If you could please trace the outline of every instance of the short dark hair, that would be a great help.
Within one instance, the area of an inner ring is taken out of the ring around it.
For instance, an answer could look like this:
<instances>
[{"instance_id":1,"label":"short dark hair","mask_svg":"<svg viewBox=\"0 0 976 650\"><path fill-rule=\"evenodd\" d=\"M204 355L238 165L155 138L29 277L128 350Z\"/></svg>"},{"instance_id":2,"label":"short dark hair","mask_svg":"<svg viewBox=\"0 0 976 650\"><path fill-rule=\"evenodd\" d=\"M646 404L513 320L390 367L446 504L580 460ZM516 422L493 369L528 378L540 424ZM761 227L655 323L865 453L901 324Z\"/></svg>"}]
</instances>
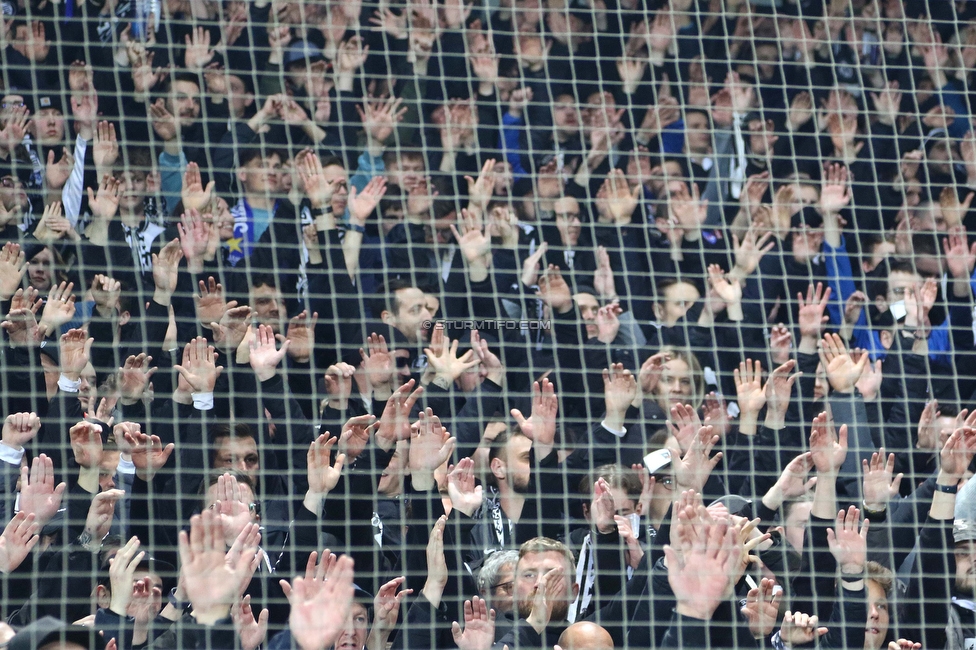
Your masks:
<instances>
[{"instance_id":1,"label":"short dark hair","mask_svg":"<svg viewBox=\"0 0 976 650\"><path fill-rule=\"evenodd\" d=\"M226 438L239 439L254 439L256 442L256 437L253 431L247 424L238 422L232 425L228 423L220 423L215 425L211 428L209 437L210 457L210 467L214 467L220 442Z\"/></svg>"},{"instance_id":2,"label":"short dark hair","mask_svg":"<svg viewBox=\"0 0 976 650\"><path fill-rule=\"evenodd\" d=\"M593 487L599 478L605 479L611 488L622 489L630 499L637 501L640 497L643 487L636 471L618 464L609 464L599 467L580 481L579 492L588 501L592 495Z\"/></svg>"},{"instance_id":3,"label":"short dark hair","mask_svg":"<svg viewBox=\"0 0 976 650\"><path fill-rule=\"evenodd\" d=\"M269 158L274 155L278 155L279 159L284 162L288 159L287 155L277 148L273 147L267 147L254 145L239 148L238 161L238 167L244 167L256 159L261 158Z\"/></svg>"},{"instance_id":4,"label":"short dark hair","mask_svg":"<svg viewBox=\"0 0 976 650\"><path fill-rule=\"evenodd\" d=\"M376 298L373 302L374 317L381 318L384 311L388 311L392 314L399 314L400 304L396 295L397 292L405 289L416 288L414 284L401 278L391 278L377 288Z\"/></svg>"},{"instance_id":5,"label":"short dark hair","mask_svg":"<svg viewBox=\"0 0 976 650\"><path fill-rule=\"evenodd\" d=\"M252 289L265 286L277 289L278 287L277 279L272 273L259 273L251 276L251 280L250 285Z\"/></svg>"}]
</instances>

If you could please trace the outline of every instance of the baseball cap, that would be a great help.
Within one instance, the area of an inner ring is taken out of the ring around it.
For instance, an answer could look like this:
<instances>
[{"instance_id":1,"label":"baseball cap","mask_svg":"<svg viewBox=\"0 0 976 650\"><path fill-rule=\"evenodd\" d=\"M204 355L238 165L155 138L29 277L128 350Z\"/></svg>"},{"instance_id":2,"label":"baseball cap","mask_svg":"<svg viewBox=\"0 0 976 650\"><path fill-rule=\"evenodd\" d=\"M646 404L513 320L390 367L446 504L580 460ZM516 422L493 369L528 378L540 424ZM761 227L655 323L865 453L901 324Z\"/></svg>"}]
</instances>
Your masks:
<instances>
[{"instance_id":1,"label":"baseball cap","mask_svg":"<svg viewBox=\"0 0 976 650\"><path fill-rule=\"evenodd\" d=\"M321 50L308 41L300 40L290 45L284 56L284 63L286 66L294 63L303 61L309 65L316 62L325 60Z\"/></svg>"},{"instance_id":2,"label":"baseball cap","mask_svg":"<svg viewBox=\"0 0 976 650\"><path fill-rule=\"evenodd\" d=\"M660 449L645 456L643 460L646 469L650 475L654 475L664 468L670 465L672 460L671 451L668 449Z\"/></svg>"},{"instance_id":3,"label":"baseball cap","mask_svg":"<svg viewBox=\"0 0 976 650\"><path fill-rule=\"evenodd\" d=\"M963 542L976 541L976 521L967 518L965 519L959 518L954 520L953 525L953 532L954 542L958 544Z\"/></svg>"}]
</instances>

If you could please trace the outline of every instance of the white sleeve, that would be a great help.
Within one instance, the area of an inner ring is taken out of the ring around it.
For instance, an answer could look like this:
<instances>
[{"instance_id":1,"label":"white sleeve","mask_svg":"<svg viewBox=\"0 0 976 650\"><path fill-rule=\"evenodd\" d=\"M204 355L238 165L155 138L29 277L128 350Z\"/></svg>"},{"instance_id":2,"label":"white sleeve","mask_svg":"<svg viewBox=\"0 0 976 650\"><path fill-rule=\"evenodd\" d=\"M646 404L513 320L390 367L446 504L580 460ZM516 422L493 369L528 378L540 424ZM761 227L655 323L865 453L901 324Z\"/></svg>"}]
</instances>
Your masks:
<instances>
[{"instance_id":1,"label":"white sleeve","mask_svg":"<svg viewBox=\"0 0 976 650\"><path fill-rule=\"evenodd\" d=\"M85 170L84 165L85 155L87 151L88 142L78 135L75 144L74 157L75 163L70 176L62 191L62 200L65 218L69 220L73 228L77 227L84 194L84 176Z\"/></svg>"}]
</instances>

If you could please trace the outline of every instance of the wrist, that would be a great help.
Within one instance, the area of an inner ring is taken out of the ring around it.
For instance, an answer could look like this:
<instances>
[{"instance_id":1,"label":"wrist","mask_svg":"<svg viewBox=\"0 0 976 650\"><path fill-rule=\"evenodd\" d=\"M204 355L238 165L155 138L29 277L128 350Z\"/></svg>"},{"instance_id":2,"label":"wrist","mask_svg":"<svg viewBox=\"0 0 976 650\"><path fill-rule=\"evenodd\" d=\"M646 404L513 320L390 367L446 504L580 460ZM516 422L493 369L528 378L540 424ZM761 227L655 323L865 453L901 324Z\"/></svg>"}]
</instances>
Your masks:
<instances>
[{"instance_id":1,"label":"wrist","mask_svg":"<svg viewBox=\"0 0 976 650\"><path fill-rule=\"evenodd\" d=\"M944 471L940 471L937 477L937 481L936 482L937 486L956 487L958 484L959 479L955 476Z\"/></svg>"},{"instance_id":2,"label":"wrist","mask_svg":"<svg viewBox=\"0 0 976 650\"><path fill-rule=\"evenodd\" d=\"M204 610L194 608L191 614L198 624L206 626L212 626L224 619L228 618L230 610L230 606L225 604L212 606Z\"/></svg>"},{"instance_id":3,"label":"wrist","mask_svg":"<svg viewBox=\"0 0 976 650\"><path fill-rule=\"evenodd\" d=\"M784 500L782 488L776 483L763 497L761 501L764 506L773 511L778 511Z\"/></svg>"},{"instance_id":4,"label":"wrist","mask_svg":"<svg viewBox=\"0 0 976 650\"><path fill-rule=\"evenodd\" d=\"M686 601L679 601L675 608L675 610L679 615L700 620L710 620L714 613L716 607L711 607L709 603L705 603Z\"/></svg>"},{"instance_id":5,"label":"wrist","mask_svg":"<svg viewBox=\"0 0 976 650\"><path fill-rule=\"evenodd\" d=\"M153 301L162 306L169 307L171 303L172 294L173 293L158 289L155 289L153 296Z\"/></svg>"},{"instance_id":6,"label":"wrist","mask_svg":"<svg viewBox=\"0 0 976 650\"><path fill-rule=\"evenodd\" d=\"M275 368L266 368L261 367L253 369L256 377L259 382L263 382L267 381L272 378L276 375L277 369Z\"/></svg>"}]
</instances>

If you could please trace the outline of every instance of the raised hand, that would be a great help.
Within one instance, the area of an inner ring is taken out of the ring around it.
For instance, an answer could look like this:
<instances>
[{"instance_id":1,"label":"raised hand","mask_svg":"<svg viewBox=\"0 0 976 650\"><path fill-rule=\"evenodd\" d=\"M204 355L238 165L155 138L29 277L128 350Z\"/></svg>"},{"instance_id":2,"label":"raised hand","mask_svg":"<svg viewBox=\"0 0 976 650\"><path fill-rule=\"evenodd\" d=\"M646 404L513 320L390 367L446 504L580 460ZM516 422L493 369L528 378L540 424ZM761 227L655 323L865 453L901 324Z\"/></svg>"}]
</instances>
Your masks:
<instances>
[{"instance_id":1,"label":"raised hand","mask_svg":"<svg viewBox=\"0 0 976 650\"><path fill-rule=\"evenodd\" d=\"M762 499L763 503L772 510L778 510L784 501L805 495L816 485L817 477L808 478L810 471L813 467L813 460L810 452L805 452L791 460L781 474L778 480Z\"/></svg>"},{"instance_id":2,"label":"raised hand","mask_svg":"<svg viewBox=\"0 0 976 650\"><path fill-rule=\"evenodd\" d=\"M682 457L680 450L672 443L672 466L676 485L676 489L701 491L715 466L719 463L723 455L722 451L710 456L712 450L719 440L719 436L715 434L712 426L703 426L697 433L687 451Z\"/></svg>"},{"instance_id":3,"label":"raised hand","mask_svg":"<svg viewBox=\"0 0 976 650\"><path fill-rule=\"evenodd\" d=\"M417 380L411 379L395 391L388 400L380 419L375 438L378 446L386 451L391 451L398 441L410 439L412 433L410 421L410 414L416 401L424 391L423 386L413 390Z\"/></svg>"},{"instance_id":4,"label":"raised hand","mask_svg":"<svg viewBox=\"0 0 976 650\"><path fill-rule=\"evenodd\" d=\"M817 616L812 616L798 612L786 611L780 630L780 638L788 648L799 646L809 645L828 632L828 628L819 626L819 620Z\"/></svg>"},{"instance_id":5,"label":"raised hand","mask_svg":"<svg viewBox=\"0 0 976 650\"><path fill-rule=\"evenodd\" d=\"M348 199L348 209L352 223L358 225L364 225L366 220L374 210L386 192L386 179L380 175L371 179L361 191L357 191L355 187L350 188Z\"/></svg>"},{"instance_id":6,"label":"raised hand","mask_svg":"<svg viewBox=\"0 0 976 650\"><path fill-rule=\"evenodd\" d=\"M267 638L267 633L269 614L269 609L262 609L256 619L250 602L250 595L246 595L240 601L233 606L230 613L238 636L240 640L242 650L258 650Z\"/></svg>"},{"instance_id":7,"label":"raised hand","mask_svg":"<svg viewBox=\"0 0 976 650\"><path fill-rule=\"evenodd\" d=\"M39 540L38 532L41 528L35 520L35 516L21 511L15 515L6 526L0 538L0 573L8 574L20 566L30 553Z\"/></svg>"},{"instance_id":8,"label":"raised hand","mask_svg":"<svg viewBox=\"0 0 976 650\"><path fill-rule=\"evenodd\" d=\"M92 423L83 421L76 424L69 430L70 445L76 461L80 467L88 469L96 468L101 461L103 450L102 446L101 427Z\"/></svg>"},{"instance_id":9,"label":"raised hand","mask_svg":"<svg viewBox=\"0 0 976 650\"><path fill-rule=\"evenodd\" d=\"M831 387L837 393L852 393L856 384L860 379L865 367L869 360L868 355L862 354L857 362L854 361L839 335L829 333L824 336L821 353L821 360Z\"/></svg>"},{"instance_id":10,"label":"raised hand","mask_svg":"<svg viewBox=\"0 0 976 650\"><path fill-rule=\"evenodd\" d=\"M93 147L93 159L98 176L110 175L119 155L119 144L114 123L106 121L99 121L94 132Z\"/></svg>"},{"instance_id":11,"label":"raised hand","mask_svg":"<svg viewBox=\"0 0 976 650\"><path fill-rule=\"evenodd\" d=\"M511 414L515 419L522 433L533 441L537 456L540 460L546 458L552 451L555 443L556 425L556 418L558 410L558 400L555 394L553 385L547 378L543 378L541 382L533 382L533 397L531 417L527 420L518 409L512 409Z\"/></svg>"},{"instance_id":12,"label":"raised hand","mask_svg":"<svg viewBox=\"0 0 976 650\"><path fill-rule=\"evenodd\" d=\"M434 485L434 479L433 474L436 469L448 461L454 451L456 440L441 424L439 419L429 407L420 413L418 422L411 436L409 455L409 464L414 487L419 491L425 491L431 489Z\"/></svg>"},{"instance_id":13,"label":"raised hand","mask_svg":"<svg viewBox=\"0 0 976 650\"><path fill-rule=\"evenodd\" d=\"M45 185L48 189L57 191L62 189L69 179L74 168L75 161L73 156L67 147L63 147L61 159L55 160L55 151L52 147L48 152L45 170Z\"/></svg>"},{"instance_id":14,"label":"raised hand","mask_svg":"<svg viewBox=\"0 0 976 650\"><path fill-rule=\"evenodd\" d=\"M210 323L215 345L227 354L235 353L247 337L251 320L251 307L246 306L228 307L220 317L218 322L214 321ZM237 301L231 301L230 305Z\"/></svg>"},{"instance_id":15,"label":"raised hand","mask_svg":"<svg viewBox=\"0 0 976 650\"><path fill-rule=\"evenodd\" d=\"M454 640L460 650L488 650L494 645L495 613L494 609L489 610L486 601L476 596L472 599L464 602L464 625L463 632L460 624L456 620L452 625L452 632Z\"/></svg>"},{"instance_id":16,"label":"raised hand","mask_svg":"<svg viewBox=\"0 0 976 650\"><path fill-rule=\"evenodd\" d=\"M288 355L297 363L307 363L310 359L315 347L315 329L318 318L318 313L314 312L309 319L306 309L289 320L286 337L290 344L287 351Z\"/></svg>"},{"instance_id":17,"label":"raised hand","mask_svg":"<svg viewBox=\"0 0 976 650\"><path fill-rule=\"evenodd\" d=\"M357 368L347 363L339 362L328 367L323 378L330 405L339 410L345 410L348 406L348 401L352 393L353 378Z\"/></svg>"},{"instance_id":18,"label":"raised hand","mask_svg":"<svg viewBox=\"0 0 976 650\"><path fill-rule=\"evenodd\" d=\"M762 639L768 637L772 632L778 619L779 605L783 593L782 589L776 590L776 583L774 579L762 578L758 587L750 589L747 595L746 605L742 607L740 611L747 619L750 631L755 639Z\"/></svg>"},{"instance_id":19,"label":"raised hand","mask_svg":"<svg viewBox=\"0 0 976 650\"><path fill-rule=\"evenodd\" d=\"M189 534L185 531L179 532L179 551L186 595L192 605L195 619L200 624L211 625L228 616L231 607L238 597L238 590L244 576L252 571L251 566L256 552L254 548L245 549L231 566L225 560L226 551L225 532L220 517L209 509L191 517Z\"/></svg>"},{"instance_id":20,"label":"raised hand","mask_svg":"<svg viewBox=\"0 0 976 650\"><path fill-rule=\"evenodd\" d=\"M331 463L331 452L338 439L327 434L322 434L310 444L307 457L309 492L317 498L322 499L334 489L341 477L342 469L346 459L346 455L342 453L337 453L335 461Z\"/></svg>"},{"instance_id":21,"label":"raised hand","mask_svg":"<svg viewBox=\"0 0 976 650\"><path fill-rule=\"evenodd\" d=\"M276 345L275 337L271 326L261 324L258 328L255 335L250 344L250 364L260 382L268 380L276 374L278 366L287 353L291 343L286 339L279 350Z\"/></svg>"},{"instance_id":22,"label":"raised hand","mask_svg":"<svg viewBox=\"0 0 976 650\"><path fill-rule=\"evenodd\" d=\"M181 195L183 209L188 212L192 210L203 211L211 204L211 197L216 182L212 180L204 187L198 163L189 162L183 176Z\"/></svg>"},{"instance_id":23,"label":"raised hand","mask_svg":"<svg viewBox=\"0 0 976 650\"><path fill-rule=\"evenodd\" d=\"M370 636L384 641L384 644L378 647L385 647L385 641L396 628L402 603L405 597L413 593L413 589L406 589L398 592L405 581L405 577L401 576L392 579L381 586L373 600L373 625L370 631ZM368 642L367 647L377 647Z\"/></svg>"},{"instance_id":24,"label":"raised hand","mask_svg":"<svg viewBox=\"0 0 976 650\"><path fill-rule=\"evenodd\" d=\"M442 388L448 388L464 373L470 369L478 366L480 362L473 349L465 352L461 357L457 356L459 340L449 341L449 346L445 344L437 352L432 348L425 348L424 352L432 369L436 372L435 382Z\"/></svg>"},{"instance_id":25,"label":"raised hand","mask_svg":"<svg viewBox=\"0 0 976 650\"><path fill-rule=\"evenodd\" d=\"M179 270L179 263L183 256L182 246L179 239L174 239L165 245L158 254L152 254L152 269L155 286L154 301L162 305L168 306L172 295L176 288Z\"/></svg>"},{"instance_id":26,"label":"raised hand","mask_svg":"<svg viewBox=\"0 0 976 650\"><path fill-rule=\"evenodd\" d=\"M392 96L384 100L373 102L364 102L363 106L356 105L365 132L372 141L379 145L385 144L408 111L408 107L401 107L403 100Z\"/></svg>"},{"instance_id":27,"label":"raised hand","mask_svg":"<svg viewBox=\"0 0 976 650\"><path fill-rule=\"evenodd\" d=\"M494 192L495 182L495 171L496 159L490 158L484 163L480 173L476 180L470 176L463 176L467 184L468 194L468 200L469 204L482 211L487 210L487 205L491 198Z\"/></svg>"},{"instance_id":28,"label":"raised hand","mask_svg":"<svg viewBox=\"0 0 976 650\"><path fill-rule=\"evenodd\" d=\"M196 337L186 344L183 351L182 364L172 366L180 375L178 390L191 394L198 393L212 393L218 376L223 370L223 366L216 366L217 354L213 346L209 346L206 337Z\"/></svg>"},{"instance_id":29,"label":"raised hand","mask_svg":"<svg viewBox=\"0 0 976 650\"><path fill-rule=\"evenodd\" d=\"M139 401L150 387L152 377L158 368L150 367L153 358L143 353L127 357L122 367L117 371L117 385L123 404L133 404Z\"/></svg>"},{"instance_id":30,"label":"raised hand","mask_svg":"<svg viewBox=\"0 0 976 650\"><path fill-rule=\"evenodd\" d=\"M847 453L848 441L847 425L842 425L839 431L835 434L834 427L826 412L822 412L814 418L812 422L809 443L811 457L818 473L828 475L836 475L843 463Z\"/></svg>"},{"instance_id":31,"label":"raised hand","mask_svg":"<svg viewBox=\"0 0 976 650\"><path fill-rule=\"evenodd\" d=\"M368 355L364 349L360 347L360 354L366 379L372 387L384 387L391 389L396 376L396 368L392 356L389 351L384 336L373 333L367 338Z\"/></svg>"},{"instance_id":32,"label":"raised hand","mask_svg":"<svg viewBox=\"0 0 976 650\"><path fill-rule=\"evenodd\" d=\"M561 275L559 267L551 264L539 280L537 296L552 310L557 313L564 314L572 310L574 306L571 290Z\"/></svg>"},{"instance_id":33,"label":"raised hand","mask_svg":"<svg viewBox=\"0 0 976 650\"><path fill-rule=\"evenodd\" d=\"M115 316L121 291L121 283L111 277L99 274L94 277L91 289L92 299L94 300L96 309L101 316L105 318L110 318Z\"/></svg>"},{"instance_id":34,"label":"raised hand","mask_svg":"<svg viewBox=\"0 0 976 650\"><path fill-rule=\"evenodd\" d=\"M598 308L596 317L597 337L600 342L607 344L613 343L616 338L620 328L619 316L624 312L616 301Z\"/></svg>"},{"instance_id":35,"label":"raised hand","mask_svg":"<svg viewBox=\"0 0 976 650\"><path fill-rule=\"evenodd\" d=\"M375 415L362 415L349 418L343 425L339 440L339 451L345 454L350 462L359 457L366 448L369 441L372 427L375 422Z\"/></svg>"},{"instance_id":36,"label":"raised hand","mask_svg":"<svg viewBox=\"0 0 976 650\"><path fill-rule=\"evenodd\" d=\"M289 626L293 639L302 650L325 650L332 647L341 634L353 602L354 586L353 559L344 555L336 560L322 579L297 578L290 584L282 579L281 584L291 606Z\"/></svg>"},{"instance_id":37,"label":"raised hand","mask_svg":"<svg viewBox=\"0 0 976 650\"><path fill-rule=\"evenodd\" d=\"M873 453L869 462L866 458L862 460L863 483L863 500L866 509L872 512L885 511L888 501L898 495L901 481L904 475L900 473L894 476L895 456L892 452L885 461L885 451L883 447L877 452Z\"/></svg>"},{"instance_id":38,"label":"raised hand","mask_svg":"<svg viewBox=\"0 0 976 650\"><path fill-rule=\"evenodd\" d=\"M838 513L835 528L827 530L827 539L829 548L843 574L854 575L862 573L865 569L867 550L866 538L870 522L866 518L858 531L861 511L852 505L847 511L842 510Z\"/></svg>"},{"instance_id":39,"label":"raised hand","mask_svg":"<svg viewBox=\"0 0 976 650\"><path fill-rule=\"evenodd\" d=\"M198 293L194 293L194 301L198 320L205 326L210 326L215 322L219 322L227 311L237 306L237 301L224 302L223 286L210 276L206 282L201 279L198 283Z\"/></svg>"},{"instance_id":40,"label":"raised hand","mask_svg":"<svg viewBox=\"0 0 976 650\"><path fill-rule=\"evenodd\" d=\"M822 326L828 322L829 318L824 312L828 303L832 291L829 286L825 288L822 283L818 283L815 289L813 284L809 285L805 300L802 293L797 294L799 308L798 319L801 336L801 348L803 342L813 342L814 347L819 339Z\"/></svg>"},{"instance_id":41,"label":"raised hand","mask_svg":"<svg viewBox=\"0 0 976 650\"><path fill-rule=\"evenodd\" d=\"M95 219L110 221L116 216L122 191L122 182L105 173L101 180L96 194L91 187L87 188L89 200L89 209Z\"/></svg>"},{"instance_id":42,"label":"raised hand","mask_svg":"<svg viewBox=\"0 0 976 650\"><path fill-rule=\"evenodd\" d=\"M940 453L940 469L938 483L942 485L951 485L956 484L964 478L976 451L976 430L968 424L953 431L944 445Z\"/></svg>"},{"instance_id":43,"label":"raised hand","mask_svg":"<svg viewBox=\"0 0 976 650\"><path fill-rule=\"evenodd\" d=\"M7 242L0 250L0 300L9 300L20 287L23 276L27 269L27 263L25 254L21 249L18 243Z\"/></svg>"},{"instance_id":44,"label":"raised hand","mask_svg":"<svg viewBox=\"0 0 976 650\"><path fill-rule=\"evenodd\" d=\"M5 418L2 430L2 443L16 450L21 450L25 444L34 439L39 431L41 424L40 418L34 412L29 413L17 413L9 415Z\"/></svg>"},{"instance_id":45,"label":"raised hand","mask_svg":"<svg viewBox=\"0 0 976 650\"><path fill-rule=\"evenodd\" d=\"M773 425L773 428L782 428L781 424L785 422L785 417L792 394L792 389L796 380L802 373L791 374L797 363L791 359L774 369L767 380L764 389L768 406L766 419L767 427Z\"/></svg>"},{"instance_id":46,"label":"raised hand","mask_svg":"<svg viewBox=\"0 0 976 650\"><path fill-rule=\"evenodd\" d=\"M60 354L61 372L72 381L77 381L87 365L90 357L90 351L94 338L88 338L82 329L71 329L60 337Z\"/></svg>"},{"instance_id":47,"label":"raised hand","mask_svg":"<svg viewBox=\"0 0 976 650\"><path fill-rule=\"evenodd\" d=\"M53 460L44 454L34 458L29 472L26 466L21 467L20 476L20 497L19 504L21 513L32 514L39 528L43 528L57 513L61 505L63 495L66 489L66 483L62 482L55 487Z\"/></svg>"},{"instance_id":48,"label":"raised hand","mask_svg":"<svg viewBox=\"0 0 976 650\"><path fill-rule=\"evenodd\" d=\"M129 453L132 462L135 467L137 476L148 483L152 481L158 471L165 466L175 448L173 442L163 446L158 435L148 435L137 431L127 431L123 433L124 439L129 448Z\"/></svg>"},{"instance_id":49,"label":"raised hand","mask_svg":"<svg viewBox=\"0 0 976 650\"><path fill-rule=\"evenodd\" d=\"M110 530L117 501L125 495L124 491L117 489L113 489L96 494L92 500L86 519L85 532L91 536L93 545L97 548L101 545L101 541L107 536Z\"/></svg>"},{"instance_id":50,"label":"raised hand","mask_svg":"<svg viewBox=\"0 0 976 650\"><path fill-rule=\"evenodd\" d=\"M58 332L62 326L71 321L76 312L75 303L76 298L72 292L74 287L72 283L63 282L58 285L52 285L43 309L39 325L46 334Z\"/></svg>"},{"instance_id":51,"label":"raised hand","mask_svg":"<svg viewBox=\"0 0 976 650\"><path fill-rule=\"evenodd\" d=\"M140 551L141 541L136 537L131 537L125 545L121 547L114 557L110 559L109 573L111 585L111 601L109 609L121 617L127 617L129 613L129 607L132 597L135 572L139 564L146 555L146 551Z\"/></svg>"},{"instance_id":52,"label":"raised hand","mask_svg":"<svg viewBox=\"0 0 976 650\"><path fill-rule=\"evenodd\" d=\"M757 360L748 359L740 363L738 369L734 370L734 379L737 395L737 403L742 414L740 417L745 418L746 414L757 419L759 413L765 405L767 399L766 392L762 383L762 363Z\"/></svg>"},{"instance_id":53,"label":"raised hand","mask_svg":"<svg viewBox=\"0 0 976 650\"><path fill-rule=\"evenodd\" d=\"M670 408L670 431L682 453L686 452L691 446L702 426L698 411L689 404L678 404Z\"/></svg>"},{"instance_id":54,"label":"raised hand","mask_svg":"<svg viewBox=\"0 0 976 650\"><path fill-rule=\"evenodd\" d=\"M629 370L624 369L623 364L612 364L611 368L603 370L604 398L608 419L615 416L622 422L627 410L636 397L638 388L636 379Z\"/></svg>"},{"instance_id":55,"label":"raised hand","mask_svg":"<svg viewBox=\"0 0 976 650\"><path fill-rule=\"evenodd\" d=\"M463 458L456 465L449 468L448 477L448 493L454 508L471 518L483 503L483 491L482 486L475 486L474 461L470 458Z\"/></svg>"},{"instance_id":56,"label":"raised hand","mask_svg":"<svg viewBox=\"0 0 976 650\"><path fill-rule=\"evenodd\" d=\"M335 188L335 180L326 179L319 157L312 150L306 150L296 158L296 167L306 193L313 208L322 209L329 205Z\"/></svg>"},{"instance_id":57,"label":"raised hand","mask_svg":"<svg viewBox=\"0 0 976 650\"><path fill-rule=\"evenodd\" d=\"M701 531L691 543L679 553L673 546L667 545L664 550L668 568L669 581L677 601L676 611L681 615L709 621L720 603L725 599L734 573L739 565L742 546L736 543L736 531L724 520L706 522L701 527Z\"/></svg>"}]
</instances>

